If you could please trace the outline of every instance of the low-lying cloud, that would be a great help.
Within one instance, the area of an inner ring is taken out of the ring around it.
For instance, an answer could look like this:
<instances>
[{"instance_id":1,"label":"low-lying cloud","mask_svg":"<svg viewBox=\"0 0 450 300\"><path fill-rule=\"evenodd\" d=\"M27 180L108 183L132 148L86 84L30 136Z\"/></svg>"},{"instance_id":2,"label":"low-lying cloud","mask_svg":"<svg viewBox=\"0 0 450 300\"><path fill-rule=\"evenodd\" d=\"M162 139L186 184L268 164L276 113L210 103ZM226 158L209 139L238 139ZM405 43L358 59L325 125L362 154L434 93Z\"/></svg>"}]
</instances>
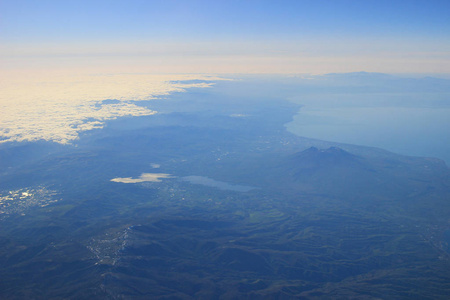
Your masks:
<instances>
[{"instance_id":1,"label":"low-lying cloud","mask_svg":"<svg viewBox=\"0 0 450 300\"><path fill-rule=\"evenodd\" d=\"M111 179L112 182L127 183L133 183L152 182L159 182L163 181L160 179L172 178L174 177L170 174L162 173L142 173L140 177L136 178L129 177L121 178L117 178Z\"/></svg>"},{"instance_id":2,"label":"low-lying cloud","mask_svg":"<svg viewBox=\"0 0 450 300\"><path fill-rule=\"evenodd\" d=\"M213 84L194 80L214 80L219 79L197 75L151 75L145 74L91 75L67 75L51 76L47 73L43 78L41 74L22 74L14 76L10 76L2 76L0 83L0 110L1 114L0 123L0 142L48 140L64 144L76 140L81 132L103 127L105 121L125 116L143 116L155 114L155 111L135 104L136 101L149 100L175 92L182 92L191 87L204 88ZM108 99L115 99L116 101L101 102ZM195 83L184 83L188 80Z\"/></svg>"}]
</instances>

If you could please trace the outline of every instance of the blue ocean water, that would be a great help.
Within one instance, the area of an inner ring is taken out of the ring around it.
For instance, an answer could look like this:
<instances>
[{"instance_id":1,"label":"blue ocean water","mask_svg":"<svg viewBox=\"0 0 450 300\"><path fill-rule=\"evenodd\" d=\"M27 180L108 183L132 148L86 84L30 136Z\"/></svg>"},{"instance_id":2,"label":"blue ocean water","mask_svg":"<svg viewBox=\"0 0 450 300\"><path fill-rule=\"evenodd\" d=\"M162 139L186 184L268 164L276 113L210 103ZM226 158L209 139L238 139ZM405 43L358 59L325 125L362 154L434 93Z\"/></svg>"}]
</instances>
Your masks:
<instances>
[{"instance_id":1,"label":"blue ocean water","mask_svg":"<svg viewBox=\"0 0 450 300\"><path fill-rule=\"evenodd\" d=\"M311 92L300 94L289 99L302 106L291 123L285 124L288 130L300 136L343 143L377 147L401 154L414 156L433 157L442 159L450 166L450 92L450 85L444 80L442 85L435 87L435 81L418 80L422 85L413 90L404 81L400 81L395 92L385 92L391 83L376 83L376 88L361 86L344 86L340 92L315 90Z\"/></svg>"}]
</instances>

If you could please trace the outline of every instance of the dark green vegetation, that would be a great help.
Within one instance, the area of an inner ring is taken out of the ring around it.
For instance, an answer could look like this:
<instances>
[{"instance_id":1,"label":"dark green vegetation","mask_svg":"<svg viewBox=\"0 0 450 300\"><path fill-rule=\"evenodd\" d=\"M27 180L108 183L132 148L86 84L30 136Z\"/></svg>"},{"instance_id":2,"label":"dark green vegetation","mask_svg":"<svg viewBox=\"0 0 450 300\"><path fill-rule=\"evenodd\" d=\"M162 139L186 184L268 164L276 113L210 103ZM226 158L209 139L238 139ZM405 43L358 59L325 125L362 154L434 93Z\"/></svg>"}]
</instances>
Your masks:
<instances>
[{"instance_id":1,"label":"dark green vegetation","mask_svg":"<svg viewBox=\"0 0 450 300\"><path fill-rule=\"evenodd\" d=\"M3 215L0 221L0 299L336 299L446 299L450 293L449 229L450 197L450 172L443 162L433 159L400 156L378 149L331 143L301 138L288 133L284 127L299 107L257 89L252 82L222 82L212 90L197 90L144 104L161 113L153 116L117 120L109 123L105 129L84 134L76 145L62 146L43 143L1 145L1 193L45 186L57 202L34 201L37 205L22 206ZM185 176L202 176L235 185L256 187L246 192L219 189L181 180ZM143 173L168 173L176 177L155 182L129 184L110 182L115 177L138 177Z\"/></svg>"}]
</instances>

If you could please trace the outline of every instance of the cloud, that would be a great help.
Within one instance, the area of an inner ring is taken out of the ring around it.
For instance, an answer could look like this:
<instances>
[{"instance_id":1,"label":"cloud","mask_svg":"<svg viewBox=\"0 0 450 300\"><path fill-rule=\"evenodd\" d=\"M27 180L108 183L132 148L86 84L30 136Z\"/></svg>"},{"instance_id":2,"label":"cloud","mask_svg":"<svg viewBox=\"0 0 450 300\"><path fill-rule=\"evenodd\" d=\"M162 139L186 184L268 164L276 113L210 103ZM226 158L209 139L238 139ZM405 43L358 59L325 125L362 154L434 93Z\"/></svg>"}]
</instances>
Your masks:
<instances>
[{"instance_id":1,"label":"cloud","mask_svg":"<svg viewBox=\"0 0 450 300\"><path fill-rule=\"evenodd\" d=\"M163 173L142 173L140 177L136 178L127 177L125 178L117 178L111 179L112 182L127 183L132 183L153 182L161 182L162 177L163 178L173 178L173 176L169 174Z\"/></svg>"},{"instance_id":2,"label":"cloud","mask_svg":"<svg viewBox=\"0 0 450 300\"><path fill-rule=\"evenodd\" d=\"M84 75L40 73L19 73L9 72L0 77L0 109L1 113L0 124L0 142L48 140L64 144L77 139L80 132L95 129L102 128L106 121L125 116L143 116L155 114L155 111L135 104L135 102L154 99L159 96L166 95L175 92L182 92L191 87L203 88L210 87L211 83L196 82L191 84L181 83L187 80L204 79L213 80L218 78L208 77L197 75L159 75L137 74L119 74L115 75L99 74L95 75L91 74ZM116 99L117 101L101 102L108 99Z\"/></svg>"}]
</instances>

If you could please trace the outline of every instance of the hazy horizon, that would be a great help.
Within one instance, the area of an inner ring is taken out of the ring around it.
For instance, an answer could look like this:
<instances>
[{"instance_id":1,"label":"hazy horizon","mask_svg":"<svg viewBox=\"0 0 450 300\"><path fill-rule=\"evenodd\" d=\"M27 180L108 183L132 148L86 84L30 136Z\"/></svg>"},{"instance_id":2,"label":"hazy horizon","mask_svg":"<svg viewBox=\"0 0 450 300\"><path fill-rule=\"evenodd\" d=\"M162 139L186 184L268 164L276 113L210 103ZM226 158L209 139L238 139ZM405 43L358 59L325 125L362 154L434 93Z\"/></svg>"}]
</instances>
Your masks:
<instances>
[{"instance_id":1,"label":"hazy horizon","mask_svg":"<svg viewBox=\"0 0 450 300\"><path fill-rule=\"evenodd\" d=\"M310 73L354 72L359 71L393 73L450 73L450 42L448 38L450 2L437 0L429 1L353 1L349 0L327 1L221 1L125 1L1 1L0 8L2 12L0 42L0 54L3 70L34 69L44 71L48 69L101 72L192 73Z\"/></svg>"}]
</instances>

